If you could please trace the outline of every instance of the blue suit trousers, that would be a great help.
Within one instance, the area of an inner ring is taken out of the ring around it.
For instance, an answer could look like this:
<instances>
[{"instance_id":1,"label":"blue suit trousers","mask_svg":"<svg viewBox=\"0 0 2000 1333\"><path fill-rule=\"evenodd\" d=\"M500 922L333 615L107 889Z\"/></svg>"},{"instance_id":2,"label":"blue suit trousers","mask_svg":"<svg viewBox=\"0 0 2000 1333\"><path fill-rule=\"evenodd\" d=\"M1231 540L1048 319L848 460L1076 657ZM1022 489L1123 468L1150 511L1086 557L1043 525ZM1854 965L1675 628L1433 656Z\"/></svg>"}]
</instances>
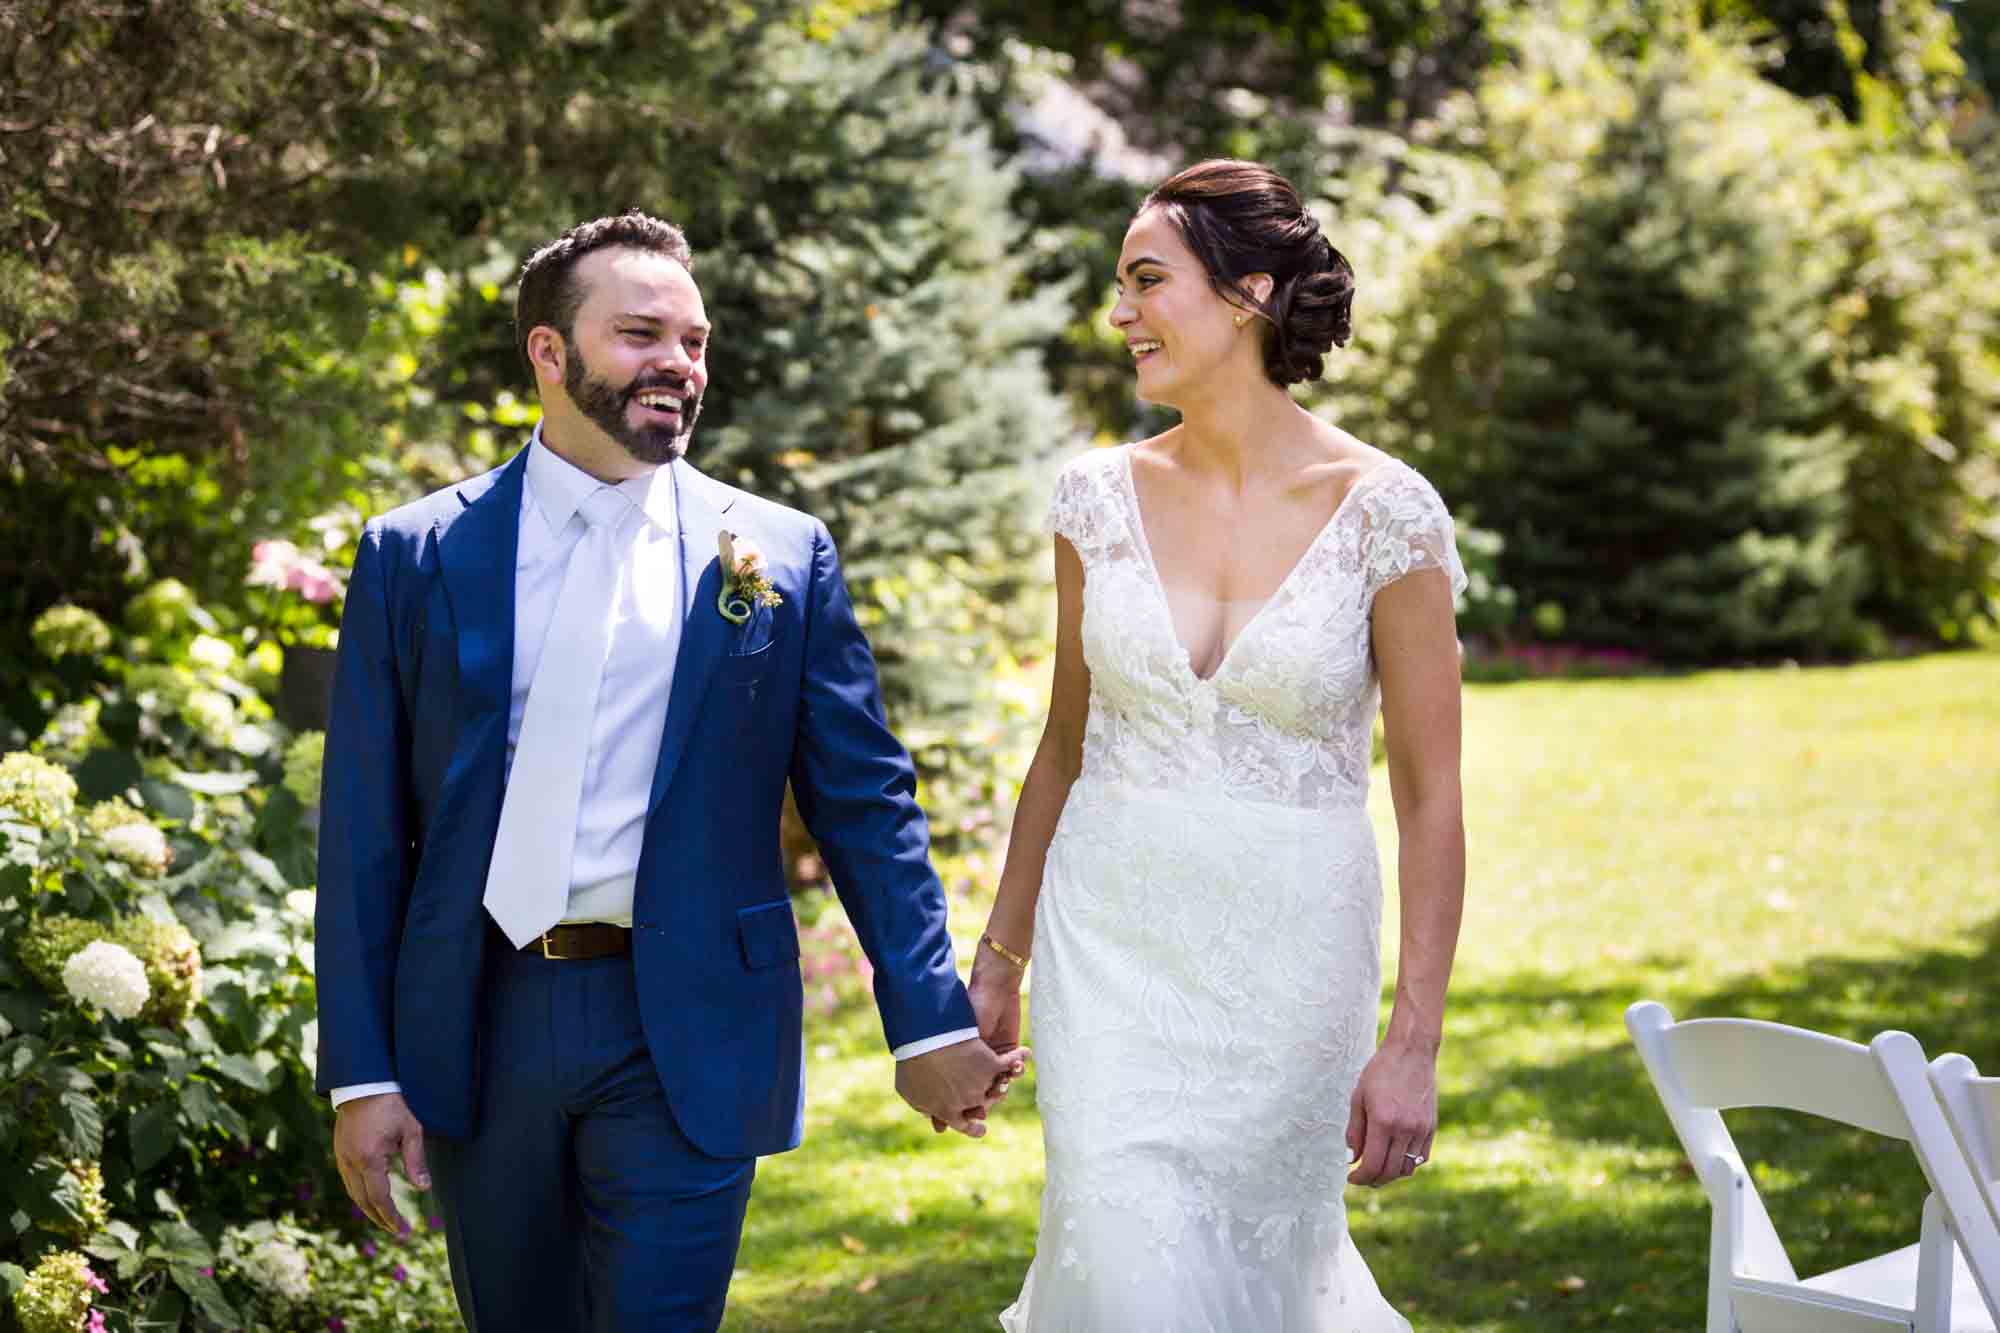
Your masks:
<instances>
[{"instance_id":1,"label":"blue suit trousers","mask_svg":"<svg viewBox=\"0 0 2000 1333\"><path fill-rule=\"evenodd\" d=\"M469 1138L427 1137L426 1148L446 1232L456 1297L470 1333L712 1333L720 1324L755 1169L755 1158L715 1158L689 1143L669 1108L643 1034L632 959L552 960L514 950L495 934L482 1001L478 1115Z\"/></svg>"}]
</instances>

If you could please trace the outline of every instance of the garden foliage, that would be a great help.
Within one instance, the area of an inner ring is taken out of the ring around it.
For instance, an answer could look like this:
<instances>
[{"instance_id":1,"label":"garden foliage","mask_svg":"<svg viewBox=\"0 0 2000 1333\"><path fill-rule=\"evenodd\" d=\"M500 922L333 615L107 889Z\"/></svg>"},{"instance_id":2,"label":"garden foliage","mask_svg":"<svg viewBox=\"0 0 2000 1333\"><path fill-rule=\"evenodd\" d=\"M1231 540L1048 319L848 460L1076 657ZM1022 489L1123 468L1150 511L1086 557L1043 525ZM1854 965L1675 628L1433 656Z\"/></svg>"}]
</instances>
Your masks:
<instances>
[{"instance_id":1,"label":"garden foliage","mask_svg":"<svg viewBox=\"0 0 2000 1333\"><path fill-rule=\"evenodd\" d=\"M318 785L317 736L286 737L265 701L273 655L227 629L178 584L158 584L133 597L117 630L76 606L53 607L36 624L32 673L9 682L0 757L0 1158L11 1165L0 1177L0 1321L31 1333L133 1327L388 1328L453 1318L434 1236L381 1255L352 1218L332 1169L329 1108L313 1090L312 815Z\"/></svg>"}]
</instances>

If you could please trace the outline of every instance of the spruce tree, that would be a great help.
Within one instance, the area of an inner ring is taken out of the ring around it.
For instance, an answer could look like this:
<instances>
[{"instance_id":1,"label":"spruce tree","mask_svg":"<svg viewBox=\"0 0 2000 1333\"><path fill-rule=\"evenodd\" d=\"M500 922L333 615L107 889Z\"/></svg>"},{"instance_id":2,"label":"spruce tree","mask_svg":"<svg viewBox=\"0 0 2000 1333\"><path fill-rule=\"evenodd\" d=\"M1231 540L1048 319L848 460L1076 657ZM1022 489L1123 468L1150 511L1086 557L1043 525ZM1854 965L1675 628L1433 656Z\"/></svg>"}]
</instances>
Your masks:
<instances>
[{"instance_id":1,"label":"spruce tree","mask_svg":"<svg viewBox=\"0 0 2000 1333\"><path fill-rule=\"evenodd\" d=\"M1527 607L1554 606L1543 622L1571 641L1636 649L1669 660L1716 660L1844 650L1854 644L1858 560L1838 547L1842 488L1851 447L1835 429L1821 427L1822 360L1812 276L1794 267L1750 175L1711 178L1689 151L1676 61L1661 60L1639 88L1633 115L1606 135L1564 226L1562 243L1531 292L1531 309L1509 335L1494 416L1482 519L1506 539L1501 571Z\"/></svg>"}]
</instances>

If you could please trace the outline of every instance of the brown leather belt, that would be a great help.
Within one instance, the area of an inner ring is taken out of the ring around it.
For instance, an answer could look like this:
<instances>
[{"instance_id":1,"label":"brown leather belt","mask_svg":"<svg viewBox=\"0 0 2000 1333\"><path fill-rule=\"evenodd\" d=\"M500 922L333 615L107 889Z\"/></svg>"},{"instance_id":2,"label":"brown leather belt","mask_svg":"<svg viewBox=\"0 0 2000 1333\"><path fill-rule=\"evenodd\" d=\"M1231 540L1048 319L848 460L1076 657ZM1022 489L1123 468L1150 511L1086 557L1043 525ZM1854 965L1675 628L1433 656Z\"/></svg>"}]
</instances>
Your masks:
<instances>
[{"instance_id":1,"label":"brown leather belt","mask_svg":"<svg viewBox=\"0 0 2000 1333\"><path fill-rule=\"evenodd\" d=\"M630 928L604 923L583 923L579 924L558 924L525 945L523 952L539 952L541 957L553 960L588 960L627 955L631 953L631 932Z\"/></svg>"}]
</instances>

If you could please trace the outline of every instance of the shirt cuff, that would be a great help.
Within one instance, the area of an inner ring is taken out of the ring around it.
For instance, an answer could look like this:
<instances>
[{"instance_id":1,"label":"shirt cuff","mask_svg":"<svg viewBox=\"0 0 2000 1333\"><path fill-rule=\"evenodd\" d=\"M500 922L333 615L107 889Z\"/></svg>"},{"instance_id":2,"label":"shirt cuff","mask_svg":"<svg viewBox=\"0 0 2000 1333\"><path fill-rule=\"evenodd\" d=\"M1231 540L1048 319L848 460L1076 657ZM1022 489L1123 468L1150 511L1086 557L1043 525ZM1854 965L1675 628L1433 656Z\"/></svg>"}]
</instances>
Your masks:
<instances>
[{"instance_id":1,"label":"shirt cuff","mask_svg":"<svg viewBox=\"0 0 2000 1333\"><path fill-rule=\"evenodd\" d=\"M399 1082L386 1081L355 1085L348 1085L331 1089L330 1096L333 1107L337 1109L345 1102L364 1097L388 1093L401 1093L401 1088Z\"/></svg>"},{"instance_id":2,"label":"shirt cuff","mask_svg":"<svg viewBox=\"0 0 2000 1333\"><path fill-rule=\"evenodd\" d=\"M899 1062L978 1037L980 1032L976 1026L948 1032L902 1045L893 1049L892 1054L895 1060Z\"/></svg>"}]
</instances>

